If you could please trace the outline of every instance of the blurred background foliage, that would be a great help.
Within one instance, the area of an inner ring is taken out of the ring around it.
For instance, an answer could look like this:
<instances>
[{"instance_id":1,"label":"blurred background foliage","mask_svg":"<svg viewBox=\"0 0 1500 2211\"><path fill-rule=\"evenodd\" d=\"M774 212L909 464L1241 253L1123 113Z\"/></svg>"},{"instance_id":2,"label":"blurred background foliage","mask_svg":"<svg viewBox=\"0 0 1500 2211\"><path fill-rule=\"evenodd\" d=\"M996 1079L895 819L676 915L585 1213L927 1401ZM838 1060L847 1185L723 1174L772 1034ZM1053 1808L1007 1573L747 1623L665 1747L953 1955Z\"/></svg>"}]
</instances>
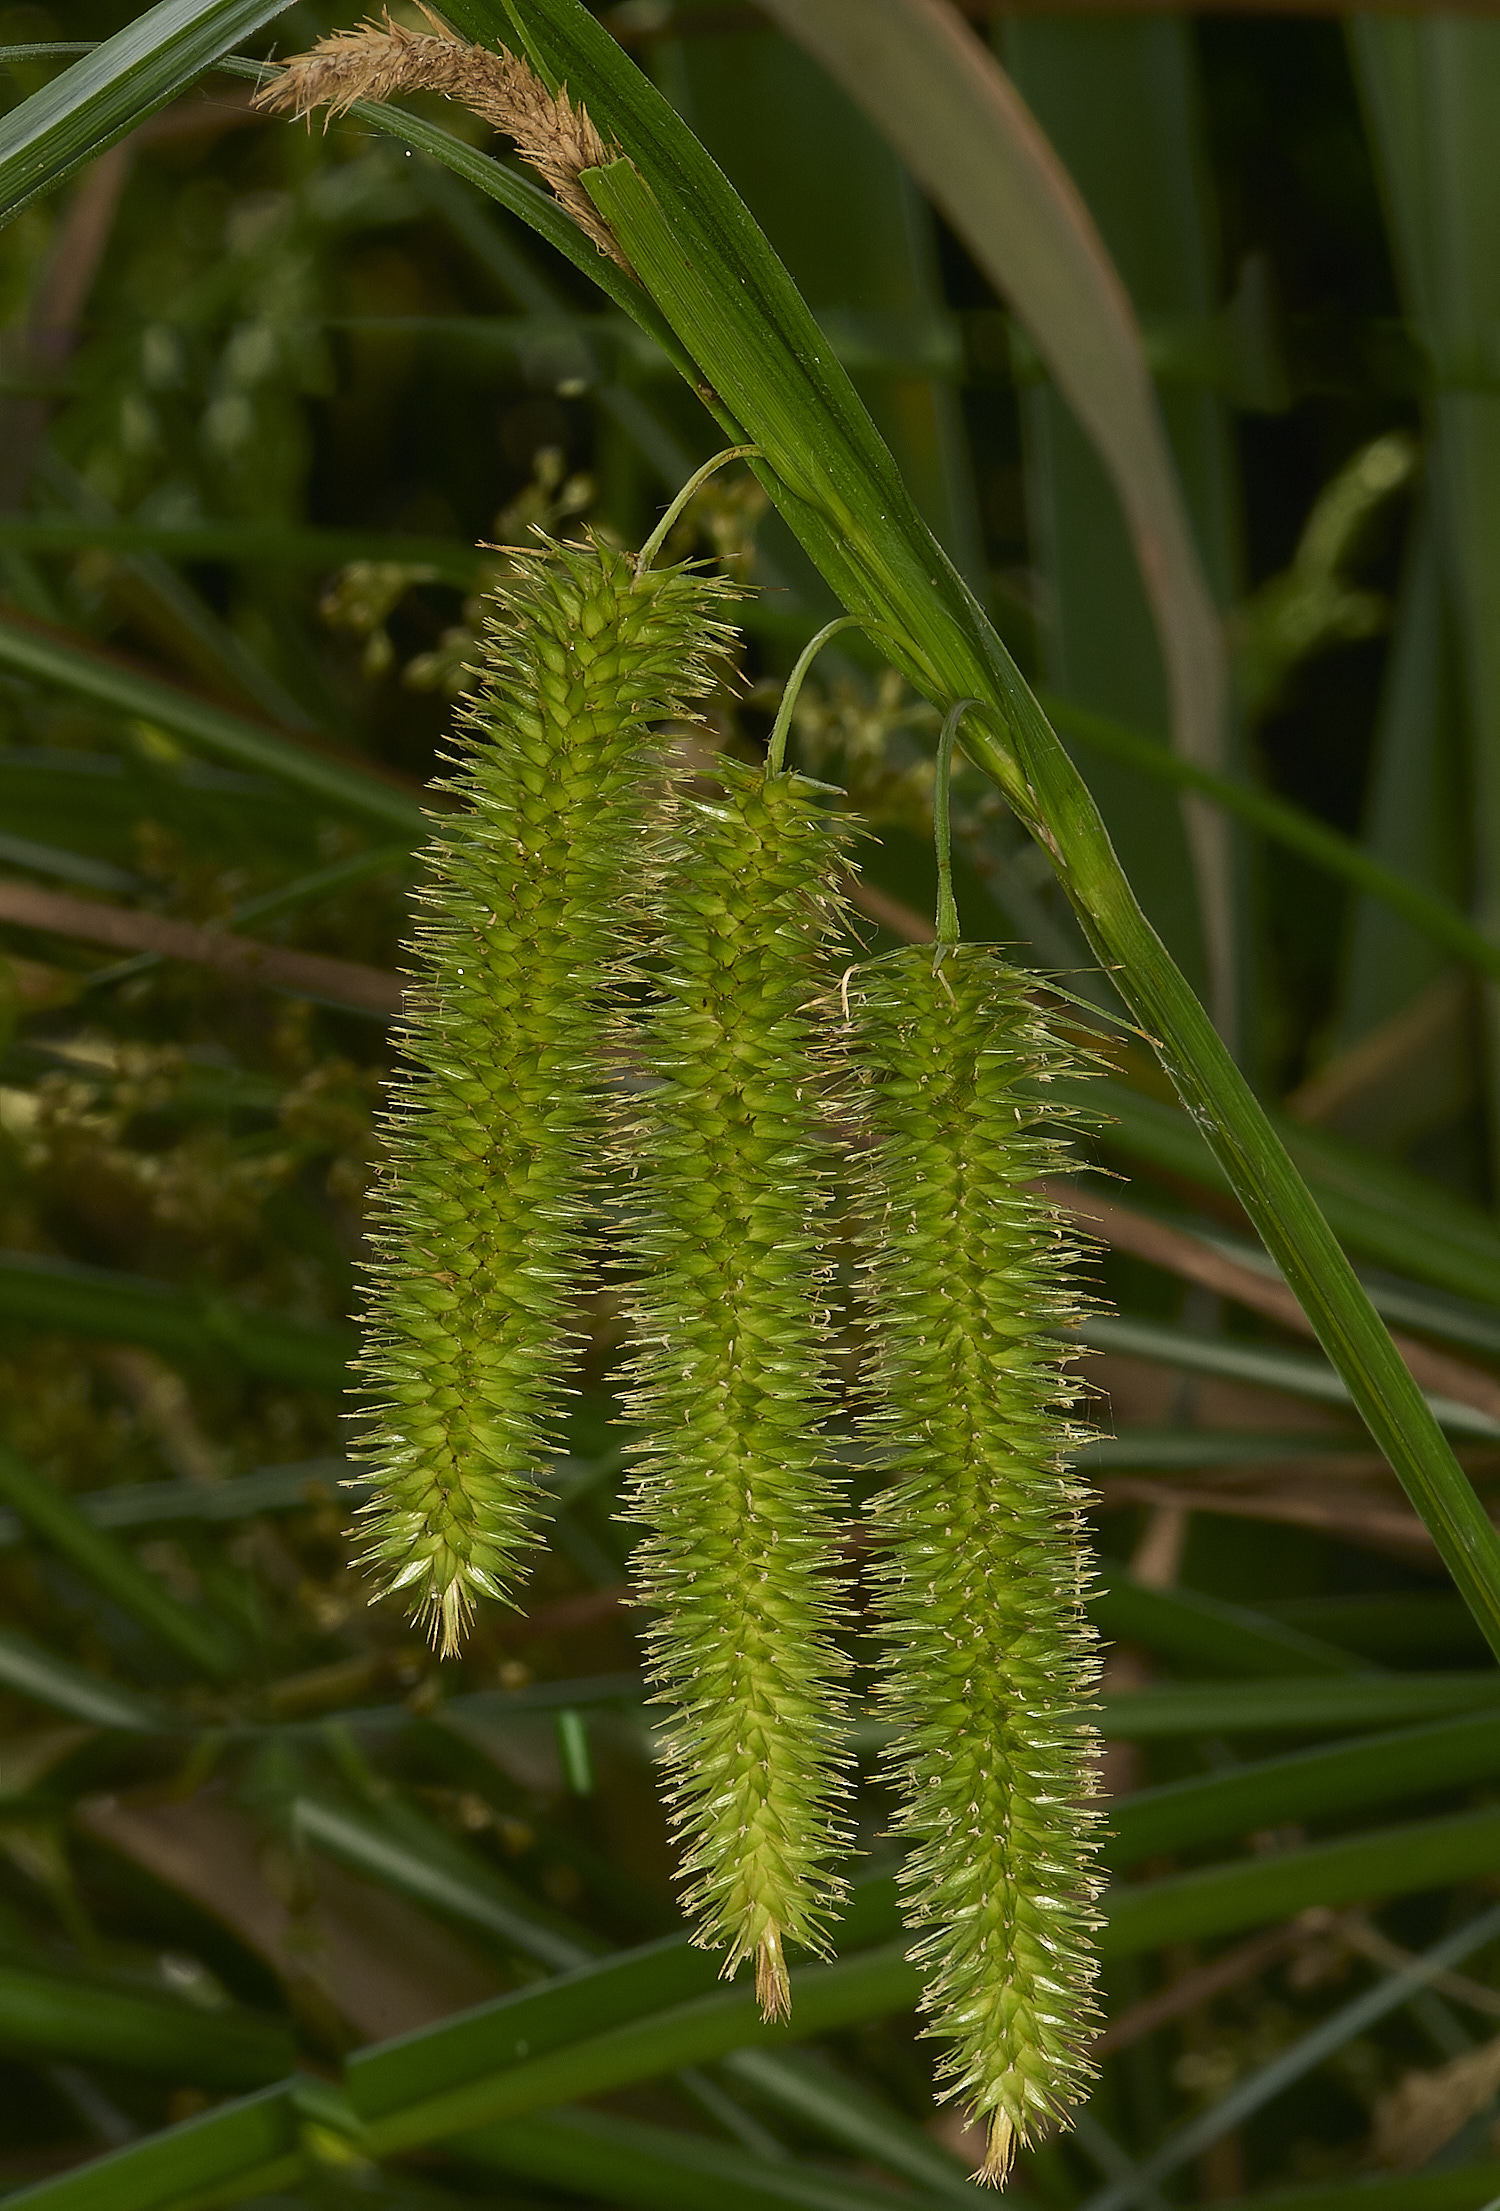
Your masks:
<instances>
[{"instance_id":1,"label":"blurred background foliage","mask_svg":"<svg viewBox=\"0 0 1500 2211\"><path fill-rule=\"evenodd\" d=\"M296 2069L294 2158L254 2186L274 2199L858 2207L968 2196L962 2122L937 2108L890 1915L884 1798L867 1760L848 1993L788 2064L684 1964L614 1501L616 1312L598 1300L550 1535L524 1615L486 1614L463 1661L441 1665L351 1571L342 1380L422 800L464 683L483 591L532 524L638 541L717 436L691 392L578 272L434 164L351 121L311 132L254 116L243 83L215 74L0 234L0 2182L40 2186ZM1500 2195L1499 1679L1412 1515L1144 1048L1116 1032L1095 1177L1061 1192L1092 1221L1112 1309L1088 1325L1102 1439L1093 1446L1112 1841L1102 2082L1076 2133L1024 2158L1012 2192L1050 2211L1263 2197L1315 2211L1477 2211ZM1494 930L1500 886L1499 26L1482 20L1045 14L973 9L1091 208L1133 302L1233 668L1232 771ZM1194 979L1205 967L1179 799L1159 775L1168 695L1145 594L1109 479L1022 329L869 121L771 20L730 0L625 0L600 12L730 172L835 341L932 525L1077 744L1143 902ZM1500 1292L1493 986L1304 848L1238 826L1232 844L1243 1058L1483 1490L1500 1480ZM924 934L931 905L930 710L845 636L803 692L797 745L870 824L859 904L872 947ZM427 2121L381 2164L355 2086L422 2070L431 2023L615 1953L552 2040L585 2053L482 2135ZM832 604L747 477L700 493L673 542L752 583L741 666L686 744L757 753L794 656ZM963 919L1077 993L1080 1025L1114 1006L1037 849L972 770L955 783ZM107 37L135 13L119 0L0 7L4 48ZM90 2204L220 2200L186 2165L145 2197L103 2168ZM299 0L255 50L296 51L356 12ZM12 100L53 79L56 56L6 62ZM643 2022L634 2058L587 2056L619 2019ZM691 1997L706 2024L659 2024Z\"/></svg>"}]
</instances>

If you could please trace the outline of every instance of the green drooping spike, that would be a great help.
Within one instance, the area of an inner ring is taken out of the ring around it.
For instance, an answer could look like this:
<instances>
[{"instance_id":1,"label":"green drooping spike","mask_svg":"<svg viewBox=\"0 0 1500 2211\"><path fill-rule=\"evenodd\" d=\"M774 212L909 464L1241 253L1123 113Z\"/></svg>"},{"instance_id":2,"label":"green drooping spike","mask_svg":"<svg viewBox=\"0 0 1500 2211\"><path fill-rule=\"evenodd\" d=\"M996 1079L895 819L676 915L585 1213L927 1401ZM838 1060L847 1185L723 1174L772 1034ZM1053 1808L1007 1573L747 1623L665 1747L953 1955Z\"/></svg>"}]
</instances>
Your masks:
<instances>
[{"instance_id":1,"label":"green drooping spike","mask_svg":"<svg viewBox=\"0 0 1500 2211\"><path fill-rule=\"evenodd\" d=\"M665 1755L691 1910L705 1947L728 1946L727 1974L752 1955L767 2017L787 2011L786 1943L826 1950L823 1929L843 1889L831 1867L847 1840L838 1813L846 1785L844 1663L829 1634L843 1612L837 1495L820 1469L819 1429L829 1398L829 1248L837 1154L818 1001L834 984L844 837L821 803L822 788L792 774L768 777L725 758L713 766L721 797L675 794L657 858L657 995L636 1026L636 1057L646 1080L618 1148L634 1180L623 1225L632 1278L627 1300L635 1333L629 1408L646 1435L628 1509L650 1531L634 1554L638 1590L659 1615L649 1642L654 1682L672 1710Z\"/></svg>"},{"instance_id":2,"label":"green drooping spike","mask_svg":"<svg viewBox=\"0 0 1500 2211\"><path fill-rule=\"evenodd\" d=\"M863 1424L894 1476L872 1503L877 1601L886 1648L878 1699L900 1732L889 1754L911 1851L902 1879L906 1923L923 1934L912 1958L924 1966L930 2031L953 2045L942 2063L947 2089L990 2129L983 2179L1000 2182L1016 2145L1078 2098L1091 2078L1094 1895L1093 1730L1077 1717L1096 1680L1095 1640L1081 1608L1085 1577L1079 1522L1084 1493L1066 1467L1079 1436L1067 1417L1076 1396L1050 1332L1079 1314L1078 1247L1060 1220L1027 1186L1062 1163L1029 1084L1067 1065L1070 1055L1028 997L1026 982L987 947L954 945L898 953L858 969L844 992L845 1031L867 1146L859 1166L873 1405Z\"/></svg>"},{"instance_id":3,"label":"green drooping spike","mask_svg":"<svg viewBox=\"0 0 1500 2211\"><path fill-rule=\"evenodd\" d=\"M388 1591L403 1591L446 1654L458 1648L477 1595L507 1598L533 1542L537 1476L558 1447L559 1413L576 1344L573 1308L589 1271L606 1127L604 1027L644 825L662 783L653 724L682 714L709 687L708 658L728 634L715 619L729 595L725 584L683 568L645 569L607 546L551 544L515 558L515 579L496 598L483 643L483 686L462 717L448 790L462 805L430 843L403 1039L410 1062L386 1122L389 1162L377 1195L362 1364L375 1408L361 1454L379 1470L380 1492L367 1508L367 1557Z\"/></svg>"}]
</instances>

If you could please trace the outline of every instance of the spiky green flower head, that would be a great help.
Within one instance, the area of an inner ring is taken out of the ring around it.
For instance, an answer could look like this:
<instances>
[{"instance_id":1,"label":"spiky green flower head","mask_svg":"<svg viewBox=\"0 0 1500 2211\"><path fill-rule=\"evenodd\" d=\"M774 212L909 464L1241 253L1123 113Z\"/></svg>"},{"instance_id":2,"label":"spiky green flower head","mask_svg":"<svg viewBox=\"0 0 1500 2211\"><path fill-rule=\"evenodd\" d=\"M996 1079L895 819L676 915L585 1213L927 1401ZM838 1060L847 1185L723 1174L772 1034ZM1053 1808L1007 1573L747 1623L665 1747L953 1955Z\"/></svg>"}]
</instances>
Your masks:
<instances>
[{"instance_id":1,"label":"spiky green flower head","mask_svg":"<svg viewBox=\"0 0 1500 2211\"><path fill-rule=\"evenodd\" d=\"M716 797L676 792L658 854L656 997L638 1020L636 1050L645 1081L619 1144L631 1180L624 1219L634 1341L627 1408L645 1435L627 1510L650 1531L633 1554L637 1591L659 1615L648 1640L653 1682L673 1710L665 1734L668 1797L682 1841L686 1902L704 1947L727 1946L726 1976L752 1956L767 2017L787 2011L786 1944L826 1950L825 1926L842 1889L832 1865L848 1841L838 1812L846 1792L844 1663L830 1633L843 1611L838 1495L820 1468L829 1395L828 1244L838 1163L819 999L833 984L845 842L822 787L790 773L769 777L727 758L715 762Z\"/></svg>"},{"instance_id":2,"label":"spiky green flower head","mask_svg":"<svg viewBox=\"0 0 1500 2211\"><path fill-rule=\"evenodd\" d=\"M999 2184L1016 2145L1062 2114L1093 2078L1086 2051L1094 2031L1094 1731L1079 1716L1098 1674L1092 1632L1083 1615L1082 1491L1066 1465L1078 1441L1062 1348L1049 1334L1079 1316L1078 1246L1056 1214L1027 1187L1062 1163L1032 1084L1076 1065L1017 975L987 946L906 950L858 969L845 990L846 1034L868 1146L860 1173L873 1407L865 1424L894 1478L871 1503L885 1658L879 1700L898 1731L889 1755L910 1852L902 1877L905 1920L924 1934L912 1957L924 1967L929 2031L952 2043L939 2072L989 2134L982 2179Z\"/></svg>"},{"instance_id":3,"label":"spiky green flower head","mask_svg":"<svg viewBox=\"0 0 1500 2211\"><path fill-rule=\"evenodd\" d=\"M364 1359L374 1410L362 1453L379 1471L365 1552L387 1591L403 1591L446 1655L457 1648L478 1595L509 1600L535 1536L539 1476L555 1451L576 1339L575 1304L588 1273L606 1127L603 1030L646 823L662 782L655 724L682 715L707 688L729 587L686 567L637 571L631 558L596 541L515 555L515 575L487 613L481 687L462 715L448 790L460 803L429 844L404 1031L408 1070L386 1121L389 1162L379 1190L366 1295Z\"/></svg>"}]
</instances>

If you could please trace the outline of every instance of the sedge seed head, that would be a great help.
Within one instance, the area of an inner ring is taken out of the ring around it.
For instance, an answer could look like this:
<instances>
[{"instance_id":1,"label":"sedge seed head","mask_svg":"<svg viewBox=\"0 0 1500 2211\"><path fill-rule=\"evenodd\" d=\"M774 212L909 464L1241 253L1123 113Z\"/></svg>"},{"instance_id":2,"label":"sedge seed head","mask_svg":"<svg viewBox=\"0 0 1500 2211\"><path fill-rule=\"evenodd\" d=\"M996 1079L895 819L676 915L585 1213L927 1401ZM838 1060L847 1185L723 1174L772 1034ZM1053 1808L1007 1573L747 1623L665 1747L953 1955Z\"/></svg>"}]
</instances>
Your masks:
<instances>
[{"instance_id":1,"label":"sedge seed head","mask_svg":"<svg viewBox=\"0 0 1500 2211\"><path fill-rule=\"evenodd\" d=\"M662 770L656 723L686 717L710 681L709 657L721 643L726 587L685 568L656 571L650 591L636 591L632 559L598 543L544 544L522 557L488 609L481 689L461 716L445 788L459 803L427 850L404 1039L408 1063L394 1091L365 1279L364 1355L370 1417L361 1453L375 1468L379 1490L363 1512L364 1558L385 1591L401 1593L446 1656L458 1649L479 1598L511 1602L539 1536L546 1470L557 1449L576 1341L575 1304L593 1266L610 1070L606 1049L622 933L632 926L636 858Z\"/></svg>"},{"instance_id":2,"label":"sedge seed head","mask_svg":"<svg viewBox=\"0 0 1500 2211\"><path fill-rule=\"evenodd\" d=\"M786 1944L821 1950L841 1886L835 1866L846 1844L845 1664L832 1637L846 1604L837 1555L842 1498L827 1475L820 1432L831 1401L827 1269L838 1155L817 1006L836 973L843 839L812 786L723 759L714 764L715 795L679 787L661 821L652 869L655 934L650 998L635 1020L633 1048L645 1085L618 1113L614 1148L631 1177L622 1220L633 1336L628 1411L644 1435L626 1509L647 1531L632 1560L640 1597L659 1615L647 1638L652 1677L671 1714L665 1737L669 1803L681 1844L685 1902L705 1946L727 1949L726 1972L754 1957L762 2008L780 2017L787 2001Z\"/></svg>"},{"instance_id":3,"label":"sedge seed head","mask_svg":"<svg viewBox=\"0 0 1500 2211\"><path fill-rule=\"evenodd\" d=\"M857 970L839 1010L857 1101L871 1402L863 1425L890 1465L891 1484L871 1502L875 1590L886 1650L879 1701L898 1730L889 1757L910 1853L902 1876L905 1917L923 1935L912 1956L923 1964L929 2030L947 2044L939 2077L990 2131L982 2178L998 2186L1016 2146L1086 2092L1095 2024L1093 1732L1079 1716L1098 1676L1094 1637L1083 1613L1082 1490L1066 1468L1077 1435L1054 1331L1079 1315L1081 1247L1027 1187L1062 1163L1031 1099L1037 1079L1077 1068L1036 1010L1030 985L987 948L960 945L935 973L931 952L906 952Z\"/></svg>"},{"instance_id":4,"label":"sedge seed head","mask_svg":"<svg viewBox=\"0 0 1500 2211\"><path fill-rule=\"evenodd\" d=\"M465 106L515 142L517 152L541 177L600 252L628 270L628 262L579 179L583 171L605 165L614 156L581 105L574 107L564 90L554 97L522 58L461 41L432 15L433 33L406 30L387 13L382 21L331 34L306 53L288 60L280 76L257 92L252 105L308 117L320 107L331 120L362 100L381 102L415 91L432 91Z\"/></svg>"}]
</instances>

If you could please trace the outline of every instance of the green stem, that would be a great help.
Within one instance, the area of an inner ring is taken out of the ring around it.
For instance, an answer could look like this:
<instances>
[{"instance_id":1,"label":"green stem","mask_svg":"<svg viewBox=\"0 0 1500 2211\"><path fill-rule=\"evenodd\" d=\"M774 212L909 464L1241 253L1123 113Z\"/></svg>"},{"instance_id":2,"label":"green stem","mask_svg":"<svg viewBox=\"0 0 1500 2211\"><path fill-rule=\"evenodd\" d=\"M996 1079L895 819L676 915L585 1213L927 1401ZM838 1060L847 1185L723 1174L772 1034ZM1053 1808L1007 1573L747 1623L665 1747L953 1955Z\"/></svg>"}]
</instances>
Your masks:
<instances>
[{"instance_id":1,"label":"green stem","mask_svg":"<svg viewBox=\"0 0 1500 2211\"><path fill-rule=\"evenodd\" d=\"M953 890L950 797L953 752L958 729L967 711L983 703L975 698L963 698L951 708L943 724L937 747L933 794L934 838L938 880L935 933L940 948L957 945L960 935L959 919Z\"/></svg>"},{"instance_id":2,"label":"green stem","mask_svg":"<svg viewBox=\"0 0 1500 2211\"><path fill-rule=\"evenodd\" d=\"M826 624L803 649L796 662L784 688L769 742L765 772L768 778L775 778L785 772L785 759L792 719L803 682L813 662L826 643L839 633L852 627L874 627L858 615L845 615Z\"/></svg>"},{"instance_id":3,"label":"green stem","mask_svg":"<svg viewBox=\"0 0 1500 2211\"><path fill-rule=\"evenodd\" d=\"M635 569L638 586L664 544L671 530L698 489L716 472L731 461L742 458L764 458L761 448L753 444L740 444L723 450L697 469L676 494L636 557Z\"/></svg>"}]
</instances>

